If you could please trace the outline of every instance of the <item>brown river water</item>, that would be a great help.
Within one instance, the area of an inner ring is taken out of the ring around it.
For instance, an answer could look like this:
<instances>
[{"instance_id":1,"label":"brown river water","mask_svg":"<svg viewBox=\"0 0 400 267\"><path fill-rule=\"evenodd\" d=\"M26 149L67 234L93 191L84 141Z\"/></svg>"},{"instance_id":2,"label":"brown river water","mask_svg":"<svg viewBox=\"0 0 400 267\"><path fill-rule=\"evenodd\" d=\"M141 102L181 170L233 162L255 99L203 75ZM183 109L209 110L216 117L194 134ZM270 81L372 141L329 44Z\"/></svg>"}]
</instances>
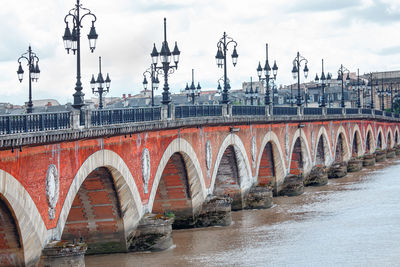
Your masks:
<instances>
[{"instance_id":1,"label":"brown river water","mask_svg":"<svg viewBox=\"0 0 400 267\"><path fill-rule=\"evenodd\" d=\"M233 224L228 227L215 227L173 231L174 247L166 251L154 253L132 253L86 256L86 266L248 266L400 266L400 159L395 159L380 163L370 169L366 169L354 174L350 174L344 178L334 180L330 179L328 185L320 187L307 187L303 195L295 197L274 197L274 206L266 210L252 210L232 212Z\"/></svg>"}]
</instances>

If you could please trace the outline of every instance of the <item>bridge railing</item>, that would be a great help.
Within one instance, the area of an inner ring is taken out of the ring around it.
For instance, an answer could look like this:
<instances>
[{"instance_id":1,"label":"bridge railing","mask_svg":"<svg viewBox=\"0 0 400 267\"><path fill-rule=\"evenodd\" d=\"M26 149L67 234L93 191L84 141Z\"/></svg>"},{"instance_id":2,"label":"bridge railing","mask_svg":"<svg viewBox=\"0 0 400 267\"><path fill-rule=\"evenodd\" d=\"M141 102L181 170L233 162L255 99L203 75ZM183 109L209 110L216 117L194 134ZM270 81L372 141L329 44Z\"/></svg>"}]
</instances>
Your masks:
<instances>
[{"instance_id":1,"label":"bridge railing","mask_svg":"<svg viewBox=\"0 0 400 267\"><path fill-rule=\"evenodd\" d=\"M273 107L273 115L292 115L297 115L297 107Z\"/></svg>"},{"instance_id":2,"label":"bridge railing","mask_svg":"<svg viewBox=\"0 0 400 267\"><path fill-rule=\"evenodd\" d=\"M323 113L323 112L322 108L314 107L305 107L303 111L303 115L322 115Z\"/></svg>"},{"instance_id":3,"label":"bridge railing","mask_svg":"<svg viewBox=\"0 0 400 267\"><path fill-rule=\"evenodd\" d=\"M7 115L0 115L0 135L31 132L35 132L51 130L67 129L70 128L70 112L66 111L65 112L49 113L33 113L29 114Z\"/></svg>"},{"instance_id":4,"label":"bridge railing","mask_svg":"<svg viewBox=\"0 0 400 267\"><path fill-rule=\"evenodd\" d=\"M342 108L327 108L327 115L342 115Z\"/></svg>"},{"instance_id":5,"label":"bridge railing","mask_svg":"<svg viewBox=\"0 0 400 267\"><path fill-rule=\"evenodd\" d=\"M345 112L347 113L345 114L352 115L357 114L359 113L359 109L357 108L346 108Z\"/></svg>"},{"instance_id":6,"label":"bridge railing","mask_svg":"<svg viewBox=\"0 0 400 267\"><path fill-rule=\"evenodd\" d=\"M123 123L140 122L161 120L161 107L147 107L145 108L133 108L117 109L113 109L93 110L91 113L91 125L96 126L118 124Z\"/></svg>"},{"instance_id":7,"label":"bridge railing","mask_svg":"<svg viewBox=\"0 0 400 267\"><path fill-rule=\"evenodd\" d=\"M372 110L370 109L366 109L364 107L361 111L361 113L365 115L368 115L372 114Z\"/></svg>"},{"instance_id":8,"label":"bridge railing","mask_svg":"<svg viewBox=\"0 0 400 267\"><path fill-rule=\"evenodd\" d=\"M193 106L187 105L183 105L181 106L175 106L175 118L182 118L197 117L218 116L222 116L222 105L191 105Z\"/></svg>"},{"instance_id":9,"label":"bridge railing","mask_svg":"<svg viewBox=\"0 0 400 267\"><path fill-rule=\"evenodd\" d=\"M383 116L383 111L379 110L375 110L375 115L378 115Z\"/></svg>"},{"instance_id":10,"label":"bridge railing","mask_svg":"<svg viewBox=\"0 0 400 267\"><path fill-rule=\"evenodd\" d=\"M258 116L264 116L266 115L266 111L265 106L255 106L237 105L233 105L232 108L232 116L249 116L253 115Z\"/></svg>"}]
</instances>

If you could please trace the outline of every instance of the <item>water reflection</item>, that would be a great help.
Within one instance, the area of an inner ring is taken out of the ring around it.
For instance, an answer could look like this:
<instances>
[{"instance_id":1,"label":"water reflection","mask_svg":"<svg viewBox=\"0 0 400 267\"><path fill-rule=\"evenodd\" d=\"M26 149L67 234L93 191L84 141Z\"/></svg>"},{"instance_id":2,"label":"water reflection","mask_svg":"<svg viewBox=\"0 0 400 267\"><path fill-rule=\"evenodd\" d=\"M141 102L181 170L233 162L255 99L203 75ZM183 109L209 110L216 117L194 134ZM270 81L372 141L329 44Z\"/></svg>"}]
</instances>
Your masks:
<instances>
[{"instance_id":1,"label":"water reflection","mask_svg":"<svg viewBox=\"0 0 400 267\"><path fill-rule=\"evenodd\" d=\"M329 181L328 185L321 187L308 187L303 195L296 197L280 197L274 199L275 204L271 209L242 211L233 213L234 224L229 227L215 227L211 228L174 231L173 236L176 247L168 251L156 253L135 253L90 256L86 257L86 266L206 266L365 266L394 266L400 263L400 193L400 160L377 164L374 169L365 169L356 174L350 174L344 178Z\"/></svg>"}]
</instances>

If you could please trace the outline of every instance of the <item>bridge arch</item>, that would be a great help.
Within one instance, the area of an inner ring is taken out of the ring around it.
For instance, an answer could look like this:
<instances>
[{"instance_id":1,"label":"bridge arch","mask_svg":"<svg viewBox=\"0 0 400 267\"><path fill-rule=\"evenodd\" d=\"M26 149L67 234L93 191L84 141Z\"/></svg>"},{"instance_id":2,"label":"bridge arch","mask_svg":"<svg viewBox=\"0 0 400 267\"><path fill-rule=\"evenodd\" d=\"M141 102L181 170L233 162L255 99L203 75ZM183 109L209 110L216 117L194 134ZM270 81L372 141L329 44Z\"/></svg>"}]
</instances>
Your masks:
<instances>
[{"instance_id":1,"label":"bridge arch","mask_svg":"<svg viewBox=\"0 0 400 267\"><path fill-rule=\"evenodd\" d=\"M300 172L302 172L306 174L311 170L312 166L310 148L306 137L301 128L297 129L293 136L292 141L289 157L288 168L288 174L291 173L294 165L298 165L300 163L301 166L299 166L301 170ZM298 173L294 173L292 174L296 174Z\"/></svg>"},{"instance_id":2,"label":"bridge arch","mask_svg":"<svg viewBox=\"0 0 400 267\"><path fill-rule=\"evenodd\" d=\"M271 174L273 178L273 185L275 190L282 184L286 175L287 171L285 166L285 162L280 144L279 139L275 133L271 131L269 131L262 140L261 144L257 159L257 166L256 177L258 177L258 181L260 184L262 173L261 175L262 161L266 161L268 156L270 162L271 160L273 170ZM269 152L272 155L268 155Z\"/></svg>"},{"instance_id":3,"label":"bridge arch","mask_svg":"<svg viewBox=\"0 0 400 267\"><path fill-rule=\"evenodd\" d=\"M253 183L253 179L249 161L244 145L240 138L234 134L228 134L220 146L215 162L212 177L211 185L209 189L209 194L225 194L224 191L234 191L241 196L234 196L234 201L232 205L233 209L239 209L240 207L239 198L243 197L243 193L250 189ZM231 169L227 171L232 174L236 171L237 181L232 181L232 188L228 188L222 189L219 185L226 184L221 177L224 173L221 168L226 168L224 167ZM222 192L216 193L216 190Z\"/></svg>"},{"instance_id":4,"label":"bridge arch","mask_svg":"<svg viewBox=\"0 0 400 267\"><path fill-rule=\"evenodd\" d=\"M18 228L19 236L23 252L23 260L25 265L29 266L38 263L42 249L47 242L47 229L37 208L34 202L29 194L21 184L10 174L0 169L0 202L3 201L14 217L16 227Z\"/></svg>"},{"instance_id":5,"label":"bridge arch","mask_svg":"<svg viewBox=\"0 0 400 267\"><path fill-rule=\"evenodd\" d=\"M160 182L162 178L165 168L169 164L172 157L179 157L179 160L184 162L185 173L188 185L190 191L191 207L193 215L197 213L201 208L201 206L207 194L201 166L196 154L193 148L189 142L182 138L175 138L166 149L158 165L151 189L149 200L146 211L151 212L153 208Z\"/></svg>"},{"instance_id":6,"label":"bridge arch","mask_svg":"<svg viewBox=\"0 0 400 267\"><path fill-rule=\"evenodd\" d=\"M125 242L132 234L143 214L143 208L139 192L134 179L128 167L121 157L115 152L108 150L100 150L89 156L78 170L71 184L63 205L56 228L52 232L53 239L60 239L64 231L64 229L74 201L76 201L83 184L90 175L99 170L107 171L109 176L107 178L111 180L111 188L115 188L113 193L115 193L117 197L117 207L120 211L123 235L124 240L120 242ZM109 228L111 226L104 225Z\"/></svg>"},{"instance_id":7,"label":"bridge arch","mask_svg":"<svg viewBox=\"0 0 400 267\"><path fill-rule=\"evenodd\" d=\"M374 137L373 130L371 124L368 124L366 132L365 141L365 153L371 153L375 152L376 146L375 138Z\"/></svg>"},{"instance_id":8,"label":"bridge arch","mask_svg":"<svg viewBox=\"0 0 400 267\"><path fill-rule=\"evenodd\" d=\"M318 133L316 141L317 141L316 145L314 149L314 163L315 165L319 165L319 164L327 166L328 165L332 162L332 156L331 145L329 140L329 136L325 127L321 126Z\"/></svg>"},{"instance_id":9,"label":"bridge arch","mask_svg":"<svg viewBox=\"0 0 400 267\"><path fill-rule=\"evenodd\" d=\"M353 134L352 149L351 149L353 158L354 157L358 157L362 156L364 152L363 153L362 137L361 132L358 125L355 125L353 130Z\"/></svg>"},{"instance_id":10,"label":"bridge arch","mask_svg":"<svg viewBox=\"0 0 400 267\"><path fill-rule=\"evenodd\" d=\"M383 149L386 147L385 138L385 136L383 130L381 126L380 125L377 131L376 144L376 148Z\"/></svg>"},{"instance_id":11,"label":"bridge arch","mask_svg":"<svg viewBox=\"0 0 400 267\"><path fill-rule=\"evenodd\" d=\"M396 125L394 132L394 141L395 145L399 145L400 142L399 131L398 127Z\"/></svg>"},{"instance_id":12,"label":"bridge arch","mask_svg":"<svg viewBox=\"0 0 400 267\"><path fill-rule=\"evenodd\" d=\"M394 144L393 136L393 132L391 127L389 127L387 128L386 143L387 144L386 147L388 149L393 148Z\"/></svg>"},{"instance_id":13,"label":"bridge arch","mask_svg":"<svg viewBox=\"0 0 400 267\"><path fill-rule=\"evenodd\" d=\"M346 133L346 132L343 126L340 126L338 129L336 134L334 156L335 161L347 161L349 160L351 156L348 139Z\"/></svg>"}]
</instances>

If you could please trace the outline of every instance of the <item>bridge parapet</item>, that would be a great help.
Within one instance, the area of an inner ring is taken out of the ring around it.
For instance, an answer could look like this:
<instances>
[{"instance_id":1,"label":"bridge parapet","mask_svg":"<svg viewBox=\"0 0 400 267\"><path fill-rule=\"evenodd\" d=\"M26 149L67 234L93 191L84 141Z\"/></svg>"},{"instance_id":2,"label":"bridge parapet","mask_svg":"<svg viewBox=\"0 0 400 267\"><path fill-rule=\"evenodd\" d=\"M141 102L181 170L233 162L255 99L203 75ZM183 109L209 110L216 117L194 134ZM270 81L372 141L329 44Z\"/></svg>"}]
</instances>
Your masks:
<instances>
[{"instance_id":1,"label":"bridge parapet","mask_svg":"<svg viewBox=\"0 0 400 267\"><path fill-rule=\"evenodd\" d=\"M194 106L185 105L179 106L166 106L118 109L90 110L84 110L80 112L76 110L54 113L41 113L14 115L0 115L0 149L12 149L27 145L51 143L99 137L130 134L145 131L168 129L191 126L212 125L231 125L243 123L299 122L325 120L370 119L399 122L399 114L369 109L346 108L282 107L248 106L216 105Z\"/></svg>"}]
</instances>

